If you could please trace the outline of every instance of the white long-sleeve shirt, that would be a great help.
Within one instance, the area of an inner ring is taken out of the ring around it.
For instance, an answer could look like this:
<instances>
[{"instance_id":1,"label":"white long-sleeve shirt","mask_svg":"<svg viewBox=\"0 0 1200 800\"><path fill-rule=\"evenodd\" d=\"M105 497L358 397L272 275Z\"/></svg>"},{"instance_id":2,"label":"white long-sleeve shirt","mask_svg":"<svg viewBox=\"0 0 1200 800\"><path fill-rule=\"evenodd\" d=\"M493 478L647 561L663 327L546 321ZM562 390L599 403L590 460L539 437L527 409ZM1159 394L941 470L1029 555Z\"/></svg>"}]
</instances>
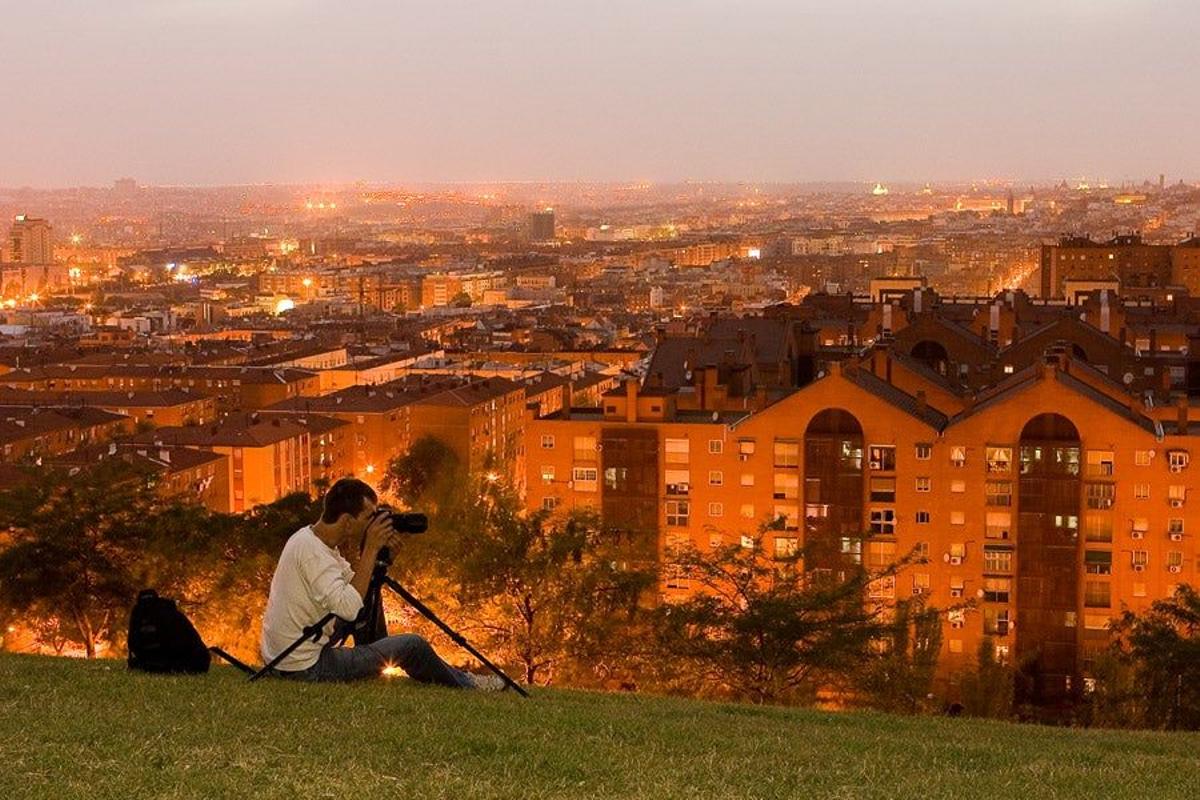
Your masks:
<instances>
[{"instance_id":1,"label":"white long-sleeve shirt","mask_svg":"<svg viewBox=\"0 0 1200 800\"><path fill-rule=\"evenodd\" d=\"M285 544L271 582L270 591L262 626L261 655L268 662L303 634L304 628L315 623L331 611L342 619L353 620L363 606L362 598L351 584L354 574L350 564L335 550L320 540L310 526L305 526L292 535ZM285 671L305 670L316 662L333 629L333 622L327 624L319 641L305 641L275 668Z\"/></svg>"}]
</instances>

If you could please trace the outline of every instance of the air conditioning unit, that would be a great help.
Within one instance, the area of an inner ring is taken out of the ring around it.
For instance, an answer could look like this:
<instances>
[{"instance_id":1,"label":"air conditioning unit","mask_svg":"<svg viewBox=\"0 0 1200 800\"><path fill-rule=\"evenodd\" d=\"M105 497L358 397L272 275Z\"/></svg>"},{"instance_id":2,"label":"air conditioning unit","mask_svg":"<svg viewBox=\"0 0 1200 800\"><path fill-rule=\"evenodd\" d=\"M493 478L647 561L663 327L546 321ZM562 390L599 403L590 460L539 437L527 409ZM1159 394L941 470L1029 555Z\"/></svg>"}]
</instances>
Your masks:
<instances>
[{"instance_id":1,"label":"air conditioning unit","mask_svg":"<svg viewBox=\"0 0 1200 800\"><path fill-rule=\"evenodd\" d=\"M1132 530L1130 534L1131 538L1135 540L1140 540L1144 538L1144 532L1140 530Z\"/></svg>"},{"instance_id":2,"label":"air conditioning unit","mask_svg":"<svg viewBox=\"0 0 1200 800\"><path fill-rule=\"evenodd\" d=\"M924 587L914 586L911 593L915 596L920 595L926 593L927 589Z\"/></svg>"},{"instance_id":3,"label":"air conditioning unit","mask_svg":"<svg viewBox=\"0 0 1200 800\"><path fill-rule=\"evenodd\" d=\"M960 629L964 627L964 622L960 621L952 621L950 624L951 628L956 629Z\"/></svg>"},{"instance_id":4,"label":"air conditioning unit","mask_svg":"<svg viewBox=\"0 0 1200 800\"><path fill-rule=\"evenodd\" d=\"M963 562L963 557L959 556L950 556L949 560L949 564L953 566L960 566Z\"/></svg>"},{"instance_id":5,"label":"air conditioning unit","mask_svg":"<svg viewBox=\"0 0 1200 800\"><path fill-rule=\"evenodd\" d=\"M950 591L951 597L963 597L963 588L956 588L952 587Z\"/></svg>"},{"instance_id":6,"label":"air conditioning unit","mask_svg":"<svg viewBox=\"0 0 1200 800\"><path fill-rule=\"evenodd\" d=\"M1167 570L1171 573L1177 574L1181 572L1181 566L1177 565L1170 565Z\"/></svg>"},{"instance_id":7,"label":"air conditioning unit","mask_svg":"<svg viewBox=\"0 0 1200 800\"><path fill-rule=\"evenodd\" d=\"M1170 507L1175 508L1182 508L1185 502L1183 498L1171 498L1169 501Z\"/></svg>"},{"instance_id":8,"label":"air conditioning unit","mask_svg":"<svg viewBox=\"0 0 1200 800\"><path fill-rule=\"evenodd\" d=\"M1169 534L1170 540L1175 542L1179 542L1183 540L1183 534L1178 532L1173 532Z\"/></svg>"},{"instance_id":9,"label":"air conditioning unit","mask_svg":"<svg viewBox=\"0 0 1200 800\"><path fill-rule=\"evenodd\" d=\"M739 453L739 460L744 462L750 460L750 454L744 453Z\"/></svg>"},{"instance_id":10,"label":"air conditioning unit","mask_svg":"<svg viewBox=\"0 0 1200 800\"><path fill-rule=\"evenodd\" d=\"M1134 572L1142 572L1146 569L1144 564L1132 564L1132 568Z\"/></svg>"}]
</instances>

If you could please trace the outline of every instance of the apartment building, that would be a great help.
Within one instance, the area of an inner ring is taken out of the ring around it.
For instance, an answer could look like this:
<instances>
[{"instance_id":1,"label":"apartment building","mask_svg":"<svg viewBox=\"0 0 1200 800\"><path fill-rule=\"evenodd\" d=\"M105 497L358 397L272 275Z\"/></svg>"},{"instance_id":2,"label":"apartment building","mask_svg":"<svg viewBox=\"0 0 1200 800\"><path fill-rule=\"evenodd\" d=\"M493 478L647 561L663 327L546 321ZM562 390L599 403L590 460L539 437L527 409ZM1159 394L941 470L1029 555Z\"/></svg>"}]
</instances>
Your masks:
<instances>
[{"instance_id":1,"label":"apartment building","mask_svg":"<svg viewBox=\"0 0 1200 800\"><path fill-rule=\"evenodd\" d=\"M1124 609L1140 610L1197 577L1197 546L1190 504L1196 502L1200 473L1189 459L1197 444L1197 411L1186 402L1167 411L1149 408L1117 382L1066 352L1054 352L981 392L954 397L944 386L913 371L903 389L875 355L832 365L825 375L760 410L711 412L679 409L678 390L644 390L631 380L598 410L533 418L526 422L527 504L534 509L594 508L612 528L639 532L665 562L663 594L667 600L692 592L687 575L670 568L671 548L688 542L702 549L741 540L768 526L764 546L782 557L805 547L805 571L818 576L861 564L875 571L914 551L921 561L871 585L868 601L888 604L916 596L945 611L941 671L947 681L972 661L985 636L1003 661L1028 664L1031 702L1054 703L1083 688L1095 657L1107 644L1109 623Z\"/></svg>"}]
</instances>

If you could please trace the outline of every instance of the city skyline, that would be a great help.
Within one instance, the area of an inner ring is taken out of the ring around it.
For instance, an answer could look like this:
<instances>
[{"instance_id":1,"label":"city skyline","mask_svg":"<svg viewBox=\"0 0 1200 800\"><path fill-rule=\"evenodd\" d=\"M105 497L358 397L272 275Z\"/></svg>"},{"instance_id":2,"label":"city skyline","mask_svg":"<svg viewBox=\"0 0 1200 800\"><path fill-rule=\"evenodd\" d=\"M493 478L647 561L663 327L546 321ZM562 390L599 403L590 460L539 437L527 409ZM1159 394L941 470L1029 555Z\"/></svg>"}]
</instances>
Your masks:
<instances>
[{"instance_id":1,"label":"city skyline","mask_svg":"<svg viewBox=\"0 0 1200 800\"><path fill-rule=\"evenodd\" d=\"M829 7L813 4L612 3L601 14L575 3L441 7L425 14L409 4L362 3L335 10L307 2L267 0L253 3L139 2L12 8L0 41L11 61L4 92L7 107L20 109L21 124L0 131L0 186L106 185L125 174L158 185L424 183L676 181L815 182L947 182L998 177L1021 183L1090 177L1116 184L1168 175L1172 181L1200 176L1200 161L1181 132L1198 129L1200 114L1187 99L1200 59L1187 40L1200 11L1181 3L1018 3L997 7L936 2Z\"/></svg>"}]
</instances>

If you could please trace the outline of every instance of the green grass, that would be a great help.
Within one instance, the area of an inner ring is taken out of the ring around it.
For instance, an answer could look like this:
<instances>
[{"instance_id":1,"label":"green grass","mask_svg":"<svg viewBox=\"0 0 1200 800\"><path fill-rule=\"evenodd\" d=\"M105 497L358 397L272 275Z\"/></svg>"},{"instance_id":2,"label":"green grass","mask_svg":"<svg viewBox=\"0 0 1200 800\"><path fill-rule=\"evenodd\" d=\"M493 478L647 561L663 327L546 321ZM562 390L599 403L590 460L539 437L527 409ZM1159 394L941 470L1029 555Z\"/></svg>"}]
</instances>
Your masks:
<instances>
[{"instance_id":1,"label":"green grass","mask_svg":"<svg viewBox=\"0 0 1200 800\"><path fill-rule=\"evenodd\" d=\"M129 674L121 663L0 655L0 798L413 798L681 798L688 800L719 798L1157 798L1194 797L1200 770L1200 735L1071 730L959 719L898 717L872 713L834 713L568 691L539 691L529 702L510 694L488 695L411 685L404 680L346 686L267 681L254 685L224 666L203 677L169 677Z\"/></svg>"}]
</instances>

